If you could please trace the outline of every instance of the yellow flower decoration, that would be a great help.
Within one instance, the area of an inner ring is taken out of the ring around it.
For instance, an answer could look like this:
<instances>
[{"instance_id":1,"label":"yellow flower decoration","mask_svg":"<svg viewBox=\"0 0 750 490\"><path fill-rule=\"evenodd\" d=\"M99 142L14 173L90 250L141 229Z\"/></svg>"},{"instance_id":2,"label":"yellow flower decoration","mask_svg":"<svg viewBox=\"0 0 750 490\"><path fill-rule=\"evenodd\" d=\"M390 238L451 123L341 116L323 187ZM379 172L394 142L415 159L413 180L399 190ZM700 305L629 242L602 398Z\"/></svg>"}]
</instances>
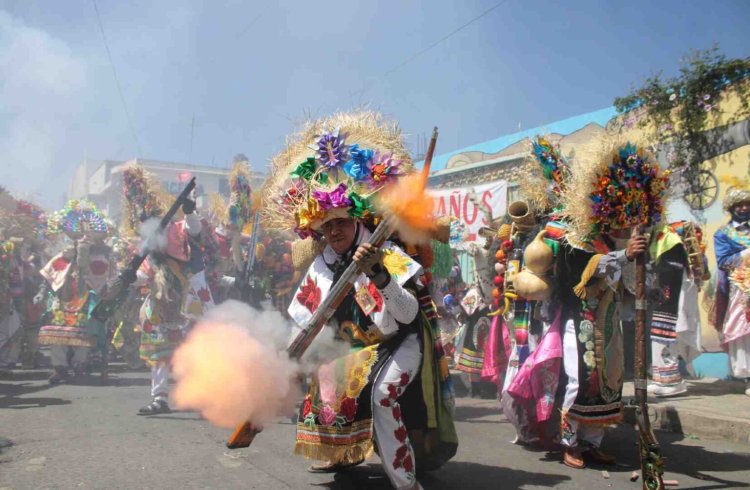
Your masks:
<instances>
[{"instance_id":1,"label":"yellow flower decoration","mask_svg":"<svg viewBox=\"0 0 750 490\"><path fill-rule=\"evenodd\" d=\"M317 200L310 198L307 202L306 206L301 208L297 212L297 221L300 229L309 229L314 221L321 219L325 216L325 212L321 209Z\"/></svg>"},{"instance_id":2,"label":"yellow flower decoration","mask_svg":"<svg viewBox=\"0 0 750 490\"><path fill-rule=\"evenodd\" d=\"M347 381L345 390L346 396L354 398L358 397L369 381L369 377L372 367L378 359L376 350L377 346L368 346L357 353L352 355L347 359L346 372L346 377Z\"/></svg>"},{"instance_id":3,"label":"yellow flower decoration","mask_svg":"<svg viewBox=\"0 0 750 490\"><path fill-rule=\"evenodd\" d=\"M390 274L396 277L401 276L407 273L408 269L412 262L409 258L402 255L392 250L384 250L383 264Z\"/></svg>"}]
</instances>

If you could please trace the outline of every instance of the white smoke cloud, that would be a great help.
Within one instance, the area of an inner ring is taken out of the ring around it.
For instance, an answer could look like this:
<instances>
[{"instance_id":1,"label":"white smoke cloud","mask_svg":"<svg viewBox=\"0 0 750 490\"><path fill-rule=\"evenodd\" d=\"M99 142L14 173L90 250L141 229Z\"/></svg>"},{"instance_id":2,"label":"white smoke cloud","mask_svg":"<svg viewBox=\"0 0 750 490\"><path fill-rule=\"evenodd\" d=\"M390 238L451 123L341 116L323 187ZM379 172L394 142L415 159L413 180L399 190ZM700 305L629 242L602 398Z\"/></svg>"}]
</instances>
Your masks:
<instances>
[{"instance_id":1,"label":"white smoke cloud","mask_svg":"<svg viewBox=\"0 0 750 490\"><path fill-rule=\"evenodd\" d=\"M209 421L218 426L231 428L247 420L263 427L278 417L292 413L301 396L298 374L310 372L321 364L348 353L348 344L334 339L331 328L325 328L311 346L309 353L301 363L288 357L285 349L297 332L276 310L258 312L242 302L229 300L210 310L198 323L175 353L173 360L173 372L178 382L173 393L176 407L199 410Z\"/></svg>"},{"instance_id":2,"label":"white smoke cloud","mask_svg":"<svg viewBox=\"0 0 750 490\"><path fill-rule=\"evenodd\" d=\"M47 175L67 137L68 127L60 121L70 120L70 114L77 112L76 101L85 90L87 75L86 64L74 55L66 44L43 31L29 26L5 12L0 11L0 124L0 153L4 162L0 167L0 183L24 197L31 197L43 177Z\"/></svg>"}]
</instances>

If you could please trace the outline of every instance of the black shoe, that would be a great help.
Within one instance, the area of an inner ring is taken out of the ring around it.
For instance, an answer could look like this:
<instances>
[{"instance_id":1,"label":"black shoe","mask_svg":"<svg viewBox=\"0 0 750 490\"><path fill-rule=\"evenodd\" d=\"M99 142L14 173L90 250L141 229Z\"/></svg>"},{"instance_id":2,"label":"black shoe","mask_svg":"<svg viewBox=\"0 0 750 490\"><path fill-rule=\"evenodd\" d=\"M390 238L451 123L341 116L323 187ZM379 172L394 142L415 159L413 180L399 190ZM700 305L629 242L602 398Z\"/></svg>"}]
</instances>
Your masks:
<instances>
[{"instance_id":1,"label":"black shoe","mask_svg":"<svg viewBox=\"0 0 750 490\"><path fill-rule=\"evenodd\" d=\"M150 404L143 407L138 410L138 415L152 415L159 414L172 413L170 408L165 400L153 400Z\"/></svg>"},{"instance_id":2,"label":"black shoe","mask_svg":"<svg viewBox=\"0 0 750 490\"><path fill-rule=\"evenodd\" d=\"M49 384L54 385L58 384L65 380L67 376L67 370L64 368L54 367L51 375L48 379Z\"/></svg>"}]
</instances>

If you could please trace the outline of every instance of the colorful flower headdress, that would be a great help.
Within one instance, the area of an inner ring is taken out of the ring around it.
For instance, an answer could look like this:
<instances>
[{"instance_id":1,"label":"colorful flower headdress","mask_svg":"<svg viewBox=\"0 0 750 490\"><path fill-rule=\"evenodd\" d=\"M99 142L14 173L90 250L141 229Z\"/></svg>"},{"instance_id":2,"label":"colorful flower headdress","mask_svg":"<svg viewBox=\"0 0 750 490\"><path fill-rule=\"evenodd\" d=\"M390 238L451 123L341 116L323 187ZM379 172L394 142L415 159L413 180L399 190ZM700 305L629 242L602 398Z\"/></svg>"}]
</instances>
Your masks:
<instances>
[{"instance_id":1,"label":"colorful flower headdress","mask_svg":"<svg viewBox=\"0 0 750 490\"><path fill-rule=\"evenodd\" d=\"M48 232L47 225L47 216L45 211L38 206L28 201L14 198L7 190L0 186L0 230L5 237L20 237L31 240L41 240L47 237Z\"/></svg>"},{"instance_id":2,"label":"colorful flower headdress","mask_svg":"<svg viewBox=\"0 0 750 490\"><path fill-rule=\"evenodd\" d=\"M570 168L568 160L563 156L559 147L551 143L548 137L537 136L531 143L525 163L524 178L520 180L520 191L537 213L547 212L560 206L560 199L570 175Z\"/></svg>"},{"instance_id":3,"label":"colorful flower headdress","mask_svg":"<svg viewBox=\"0 0 750 490\"><path fill-rule=\"evenodd\" d=\"M272 159L272 173L263 190L263 222L268 229L294 229L300 237L317 236L320 225L327 219L347 216L366 220L374 217L373 199L382 188L413 169L399 126L374 112L364 111L353 113L339 113L325 119L308 122L299 133L289 139L286 149Z\"/></svg>"},{"instance_id":4,"label":"colorful flower headdress","mask_svg":"<svg viewBox=\"0 0 750 490\"><path fill-rule=\"evenodd\" d=\"M137 236L140 224L149 218L161 216L166 210L163 200L164 196L160 195L160 187L152 175L145 171L141 166L133 165L123 170L123 191L124 195L123 210L123 234L130 237Z\"/></svg>"},{"instance_id":5,"label":"colorful flower headdress","mask_svg":"<svg viewBox=\"0 0 750 490\"><path fill-rule=\"evenodd\" d=\"M236 162L230 173L229 180L231 195L230 193L229 205L227 209L226 224L231 227L240 231L244 229L246 225L252 221L252 192L250 182L250 173L247 162Z\"/></svg>"},{"instance_id":6,"label":"colorful flower headdress","mask_svg":"<svg viewBox=\"0 0 750 490\"><path fill-rule=\"evenodd\" d=\"M109 231L109 226L103 214L99 211L94 203L86 199L78 200L74 199L69 201L63 209L52 214L48 219L48 226L50 233L55 234L62 232L72 239L78 239L89 233L96 233L102 235L106 235Z\"/></svg>"},{"instance_id":7,"label":"colorful flower headdress","mask_svg":"<svg viewBox=\"0 0 750 490\"><path fill-rule=\"evenodd\" d=\"M651 226L661 221L667 196L668 184L668 172L662 172L653 154L642 147L629 143L609 145L590 160L578 158L567 187L563 192L564 213L570 221L577 236L585 238L642 225ZM587 203L581 200L586 196Z\"/></svg>"}]
</instances>

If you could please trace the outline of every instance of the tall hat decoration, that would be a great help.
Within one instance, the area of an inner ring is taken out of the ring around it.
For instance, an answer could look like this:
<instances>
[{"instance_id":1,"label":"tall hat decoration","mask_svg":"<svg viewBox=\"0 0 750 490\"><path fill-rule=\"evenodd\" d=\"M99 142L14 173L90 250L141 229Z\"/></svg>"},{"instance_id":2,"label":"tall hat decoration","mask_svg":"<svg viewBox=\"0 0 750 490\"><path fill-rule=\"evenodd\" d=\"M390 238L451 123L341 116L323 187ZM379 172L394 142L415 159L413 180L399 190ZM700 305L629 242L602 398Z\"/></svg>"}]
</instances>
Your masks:
<instances>
[{"instance_id":1,"label":"tall hat decoration","mask_svg":"<svg viewBox=\"0 0 750 490\"><path fill-rule=\"evenodd\" d=\"M244 155L239 155L235 157L235 162L229 176L230 194L229 204L227 208L226 223L229 227L241 231L252 222L252 191L250 183L250 173L248 161Z\"/></svg>"},{"instance_id":2,"label":"tall hat decoration","mask_svg":"<svg viewBox=\"0 0 750 490\"><path fill-rule=\"evenodd\" d=\"M15 237L33 240L34 239L40 240L45 238L48 234L47 222L48 218L44 210L38 206L30 202L20 199L16 199L4 188L0 185L0 230L5 237Z\"/></svg>"},{"instance_id":3,"label":"tall hat decoration","mask_svg":"<svg viewBox=\"0 0 750 490\"><path fill-rule=\"evenodd\" d=\"M399 126L374 112L364 111L352 113L337 113L327 118L308 122L299 132L288 139L286 148L272 159L271 175L263 188L262 222L268 229L293 230L302 238L320 238L320 226L326 221L338 217L351 217L366 221L377 220L376 200L379 192L413 170Z\"/></svg>"},{"instance_id":4,"label":"tall hat decoration","mask_svg":"<svg viewBox=\"0 0 750 490\"><path fill-rule=\"evenodd\" d=\"M123 190L124 194L123 211L123 234L129 237L137 236L140 224L150 218L161 216L166 210L159 184L155 181L154 177L137 164L123 170Z\"/></svg>"},{"instance_id":5,"label":"tall hat decoration","mask_svg":"<svg viewBox=\"0 0 750 490\"><path fill-rule=\"evenodd\" d=\"M600 151L589 158L577 158L566 187L561 195L564 206L564 213L578 239L585 240L598 235L642 225L654 225L662 220L667 194L669 173L661 171L654 155L643 147L629 143L605 143Z\"/></svg>"},{"instance_id":6,"label":"tall hat decoration","mask_svg":"<svg viewBox=\"0 0 750 490\"><path fill-rule=\"evenodd\" d=\"M537 136L530 144L524 167L524 178L520 180L520 192L527 200L536 213L547 212L560 207L560 199L570 175L570 165L558 146L551 143L549 137Z\"/></svg>"},{"instance_id":7,"label":"tall hat decoration","mask_svg":"<svg viewBox=\"0 0 750 490\"><path fill-rule=\"evenodd\" d=\"M67 202L63 209L52 214L48 219L48 229L51 234L63 233L72 239L77 240L88 234L95 234L101 236L106 236L109 231L109 226L104 216L98 209L94 203L86 199L78 200L74 199Z\"/></svg>"}]
</instances>

